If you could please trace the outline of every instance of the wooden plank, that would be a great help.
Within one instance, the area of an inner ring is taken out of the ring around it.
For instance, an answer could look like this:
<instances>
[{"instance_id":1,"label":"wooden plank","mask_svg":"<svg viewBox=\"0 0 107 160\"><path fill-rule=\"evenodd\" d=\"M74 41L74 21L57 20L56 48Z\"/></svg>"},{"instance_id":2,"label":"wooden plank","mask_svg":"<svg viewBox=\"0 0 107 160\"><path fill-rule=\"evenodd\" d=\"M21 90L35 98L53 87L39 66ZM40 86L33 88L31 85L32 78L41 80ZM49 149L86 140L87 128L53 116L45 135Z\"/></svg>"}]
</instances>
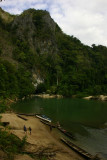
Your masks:
<instances>
[{"instance_id":1,"label":"wooden plank","mask_svg":"<svg viewBox=\"0 0 107 160\"><path fill-rule=\"evenodd\" d=\"M19 115L31 116L35 116L37 114L32 114L20 113L16 113Z\"/></svg>"},{"instance_id":2,"label":"wooden plank","mask_svg":"<svg viewBox=\"0 0 107 160\"><path fill-rule=\"evenodd\" d=\"M17 115L18 117L26 121L28 120L28 119L19 115Z\"/></svg>"}]
</instances>

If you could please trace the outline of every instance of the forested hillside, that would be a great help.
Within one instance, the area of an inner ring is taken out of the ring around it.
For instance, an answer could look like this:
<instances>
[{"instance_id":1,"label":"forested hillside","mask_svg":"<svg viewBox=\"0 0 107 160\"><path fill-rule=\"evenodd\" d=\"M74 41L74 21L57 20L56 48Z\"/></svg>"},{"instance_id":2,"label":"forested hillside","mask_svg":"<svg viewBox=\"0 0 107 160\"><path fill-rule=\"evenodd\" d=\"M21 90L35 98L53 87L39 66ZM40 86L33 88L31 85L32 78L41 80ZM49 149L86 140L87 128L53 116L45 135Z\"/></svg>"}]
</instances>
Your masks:
<instances>
[{"instance_id":1,"label":"forested hillside","mask_svg":"<svg viewBox=\"0 0 107 160\"><path fill-rule=\"evenodd\" d=\"M30 9L25 11L20 15L11 15L0 8L0 97L9 97L13 98L17 97L21 98L30 94L35 93L40 93L44 92L54 94L61 94L65 96L69 96L76 95L80 96L89 95L107 94L107 47L100 45L97 46L94 44L90 47L83 44L76 37L67 35L63 33L59 26L56 24L47 11Z\"/></svg>"}]
</instances>

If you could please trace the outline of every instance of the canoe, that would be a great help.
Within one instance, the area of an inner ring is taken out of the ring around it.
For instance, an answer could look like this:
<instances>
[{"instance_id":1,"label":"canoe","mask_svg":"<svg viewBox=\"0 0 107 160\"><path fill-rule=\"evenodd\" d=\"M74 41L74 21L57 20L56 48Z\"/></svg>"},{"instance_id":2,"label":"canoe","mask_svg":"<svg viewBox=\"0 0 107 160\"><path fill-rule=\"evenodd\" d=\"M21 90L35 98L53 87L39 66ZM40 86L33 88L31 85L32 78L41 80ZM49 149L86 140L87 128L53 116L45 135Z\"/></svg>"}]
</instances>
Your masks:
<instances>
[{"instance_id":1,"label":"canoe","mask_svg":"<svg viewBox=\"0 0 107 160\"><path fill-rule=\"evenodd\" d=\"M70 138L75 140L75 139L74 135L70 132L66 131L66 130L59 126L60 127L57 127L63 134Z\"/></svg>"},{"instance_id":2,"label":"canoe","mask_svg":"<svg viewBox=\"0 0 107 160\"><path fill-rule=\"evenodd\" d=\"M89 153L81 148L74 144L70 141L63 138L61 138L61 141L67 145L69 147L78 153L85 158L89 160L93 160L91 159L96 160L101 160L101 158L100 158L96 155L94 156Z\"/></svg>"},{"instance_id":3,"label":"canoe","mask_svg":"<svg viewBox=\"0 0 107 160\"><path fill-rule=\"evenodd\" d=\"M89 159L93 158L93 156L84 150L74 144L70 141L67 140L63 138L61 138L61 141L71 148L72 149L79 153L80 154L84 157Z\"/></svg>"},{"instance_id":4,"label":"canoe","mask_svg":"<svg viewBox=\"0 0 107 160\"><path fill-rule=\"evenodd\" d=\"M49 126L52 126L52 128L56 128L56 126L52 124L50 124L50 123L43 120L41 120L42 123Z\"/></svg>"},{"instance_id":5,"label":"canoe","mask_svg":"<svg viewBox=\"0 0 107 160\"><path fill-rule=\"evenodd\" d=\"M22 113L18 113L18 115L22 115L29 116L35 116L37 114L30 114Z\"/></svg>"},{"instance_id":6,"label":"canoe","mask_svg":"<svg viewBox=\"0 0 107 160\"><path fill-rule=\"evenodd\" d=\"M44 115L36 115L36 117L40 119L51 123L51 119L47 117Z\"/></svg>"},{"instance_id":7,"label":"canoe","mask_svg":"<svg viewBox=\"0 0 107 160\"><path fill-rule=\"evenodd\" d=\"M16 113L16 114L20 115L24 116L23 115L27 116L31 116L40 115L39 113L29 113L31 114L25 113Z\"/></svg>"},{"instance_id":8,"label":"canoe","mask_svg":"<svg viewBox=\"0 0 107 160\"><path fill-rule=\"evenodd\" d=\"M19 115L17 115L18 117L26 121L28 120L28 119Z\"/></svg>"}]
</instances>

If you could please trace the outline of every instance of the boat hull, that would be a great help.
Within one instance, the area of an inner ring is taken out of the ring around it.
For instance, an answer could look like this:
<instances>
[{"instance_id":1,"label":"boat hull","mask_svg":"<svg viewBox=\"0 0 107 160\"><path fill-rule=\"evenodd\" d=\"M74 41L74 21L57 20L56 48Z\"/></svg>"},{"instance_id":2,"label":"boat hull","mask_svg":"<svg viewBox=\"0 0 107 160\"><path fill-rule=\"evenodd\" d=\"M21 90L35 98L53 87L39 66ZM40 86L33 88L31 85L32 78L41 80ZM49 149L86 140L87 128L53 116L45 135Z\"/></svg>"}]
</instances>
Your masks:
<instances>
[{"instance_id":1,"label":"boat hull","mask_svg":"<svg viewBox=\"0 0 107 160\"><path fill-rule=\"evenodd\" d=\"M51 120L43 117L39 115L36 115L36 117L40 119L48 122L51 123Z\"/></svg>"}]
</instances>

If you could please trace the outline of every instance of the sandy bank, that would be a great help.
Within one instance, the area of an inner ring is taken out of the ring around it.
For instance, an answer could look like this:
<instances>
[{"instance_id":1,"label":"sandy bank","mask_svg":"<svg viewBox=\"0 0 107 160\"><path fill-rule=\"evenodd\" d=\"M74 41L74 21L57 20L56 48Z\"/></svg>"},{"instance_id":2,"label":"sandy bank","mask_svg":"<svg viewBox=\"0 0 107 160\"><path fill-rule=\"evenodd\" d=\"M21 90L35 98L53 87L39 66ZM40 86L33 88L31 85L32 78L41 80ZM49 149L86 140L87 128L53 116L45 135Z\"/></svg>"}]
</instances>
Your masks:
<instances>
[{"instance_id":1,"label":"sandy bank","mask_svg":"<svg viewBox=\"0 0 107 160\"><path fill-rule=\"evenodd\" d=\"M12 113L4 113L6 114L2 114L2 118L1 121L4 122L10 122L10 132L16 135L20 138L22 139L25 135L24 130L23 132L23 127L25 124L28 129L29 125L32 129L32 133L30 134L27 130L27 140L28 144L25 149L25 151L29 151L31 152L35 151L36 152L44 150L48 150L48 152L55 152L56 154L56 156L52 157L51 160L84 160L84 158L83 158L79 155L67 147L57 139L55 135L54 128L51 133L49 129L49 128L40 122L40 120L34 117L29 117L23 116L29 120L26 121L18 117L17 116L16 114ZM24 155L17 155L15 158L15 160L20 160L18 159L24 160L28 160L33 159L28 157L30 156Z\"/></svg>"}]
</instances>

